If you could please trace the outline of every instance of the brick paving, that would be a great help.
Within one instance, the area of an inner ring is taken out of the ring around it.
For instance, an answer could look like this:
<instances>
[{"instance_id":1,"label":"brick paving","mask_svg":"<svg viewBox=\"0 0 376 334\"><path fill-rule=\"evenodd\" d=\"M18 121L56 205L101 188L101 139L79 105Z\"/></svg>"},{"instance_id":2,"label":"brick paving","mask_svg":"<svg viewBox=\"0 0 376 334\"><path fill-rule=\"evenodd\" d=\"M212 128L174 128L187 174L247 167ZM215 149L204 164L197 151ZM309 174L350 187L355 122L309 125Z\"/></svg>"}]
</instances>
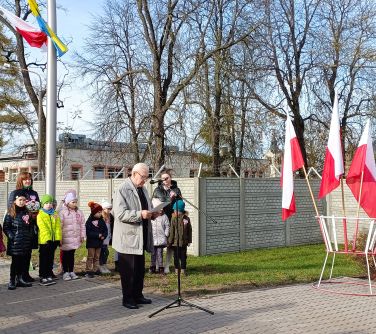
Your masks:
<instances>
[{"instance_id":1,"label":"brick paving","mask_svg":"<svg viewBox=\"0 0 376 334\"><path fill-rule=\"evenodd\" d=\"M165 310L150 319L149 315L171 302L174 298L165 298L158 296L146 295L153 299L153 304L144 306L137 310L128 310L121 306L121 291L118 284L95 279L83 279L67 282L59 280L56 285L45 287L34 284L32 288L18 288L14 291L8 291L6 285L9 274L9 264L0 258L0 333L29 333L158 333L260 333L264 334L285 333L298 333L363 334L376 332L376 299L372 297L357 297L323 293L314 289L308 284L262 289L255 289L244 292L227 293L186 300L192 303L211 310L216 314L211 315L203 311L185 306L177 307Z\"/></svg>"}]
</instances>

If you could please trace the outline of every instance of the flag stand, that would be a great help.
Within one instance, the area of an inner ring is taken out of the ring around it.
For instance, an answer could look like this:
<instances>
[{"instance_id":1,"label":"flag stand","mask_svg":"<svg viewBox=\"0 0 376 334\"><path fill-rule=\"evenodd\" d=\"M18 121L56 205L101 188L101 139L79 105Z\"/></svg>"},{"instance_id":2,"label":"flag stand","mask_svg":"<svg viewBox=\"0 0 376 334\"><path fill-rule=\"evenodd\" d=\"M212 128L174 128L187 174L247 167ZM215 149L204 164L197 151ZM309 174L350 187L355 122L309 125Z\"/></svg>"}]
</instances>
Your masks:
<instances>
[{"instance_id":1,"label":"flag stand","mask_svg":"<svg viewBox=\"0 0 376 334\"><path fill-rule=\"evenodd\" d=\"M347 228L347 224L346 213L345 204L344 191L343 180L343 176L341 176L341 181L340 179L341 185L342 202L343 216L343 220L342 220L344 232L344 249L346 253L348 251L348 247Z\"/></svg>"},{"instance_id":2,"label":"flag stand","mask_svg":"<svg viewBox=\"0 0 376 334\"><path fill-rule=\"evenodd\" d=\"M359 220L360 204L362 192L363 183L364 175L364 170L362 170L360 186L359 194L358 199L357 212L356 219L356 223L354 235L353 244L352 250L355 251L356 247L356 241L358 233L359 225Z\"/></svg>"},{"instance_id":3,"label":"flag stand","mask_svg":"<svg viewBox=\"0 0 376 334\"><path fill-rule=\"evenodd\" d=\"M304 172L307 183L311 197L314 207L316 214L317 218L319 216L318 207L317 209L316 201L314 197L310 183L308 177L304 164L303 167L302 166Z\"/></svg>"}]
</instances>

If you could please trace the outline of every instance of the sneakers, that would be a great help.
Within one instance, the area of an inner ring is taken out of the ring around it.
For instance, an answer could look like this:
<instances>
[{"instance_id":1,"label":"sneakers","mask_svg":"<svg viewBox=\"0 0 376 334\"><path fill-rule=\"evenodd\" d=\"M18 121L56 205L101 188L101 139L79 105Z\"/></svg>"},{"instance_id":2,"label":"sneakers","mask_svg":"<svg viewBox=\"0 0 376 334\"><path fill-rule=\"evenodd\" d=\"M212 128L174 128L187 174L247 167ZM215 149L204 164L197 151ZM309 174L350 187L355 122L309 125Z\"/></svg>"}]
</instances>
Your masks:
<instances>
[{"instance_id":1,"label":"sneakers","mask_svg":"<svg viewBox=\"0 0 376 334\"><path fill-rule=\"evenodd\" d=\"M40 280L40 284L43 285L48 285L49 283L47 279L48 278L41 278Z\"/></svg>"},{"instance_id":2,"label":"sneakers","mask_svg":"<svg viewBox=\"0 0 376 334\"><path fill-rule=\"evenodd\" d=\"M78 279L79 278L74 272L70 272L69 274L71 279L74 280Z\"/></svg>"},{"instance_id":3,"label":"sneakers","mask_svg":"<svg viewBox=\"0 0 376 334\"><path fill-rule=\"evenodd\" d=\"M72 279L72 278L69 272L65 272L63 275L63 279L64 281L68 281Z\"/></svg>"},{"instance_id":4,"label":"sneakers","mask_svg":"<svg viewBox=\"0 0 376 334\"><path fill-rule=\"evenodd\" d=\"M52 283L53 281L52 277L47 277L47 279L48 283Z\"/></svg>"},{"instance_id":5,"label":"sneakers","mask_svg":"<svg viewBox=\"0 0 376 334\"><path fill-rule=\"evenodd\" d=\"M100 273L103 274L110 274L111 272L107 267L106 265L101 265L99 268Z\"/></svg>"}]
</instances>

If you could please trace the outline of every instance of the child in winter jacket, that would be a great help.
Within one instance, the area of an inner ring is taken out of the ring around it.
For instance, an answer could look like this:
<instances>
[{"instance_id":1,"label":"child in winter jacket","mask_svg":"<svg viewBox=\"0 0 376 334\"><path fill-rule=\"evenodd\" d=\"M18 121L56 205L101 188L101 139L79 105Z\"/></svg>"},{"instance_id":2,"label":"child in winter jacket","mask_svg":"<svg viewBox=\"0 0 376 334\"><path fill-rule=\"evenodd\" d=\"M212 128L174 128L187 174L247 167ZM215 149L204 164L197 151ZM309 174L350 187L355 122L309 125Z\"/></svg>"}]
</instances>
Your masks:
<instances>
[{"instance_id":1,"label":"child in winter jacket","mask_svg":"<svg viewBox=\"0 0 376 334\"><path fill-rule=\"evenodd\" d=\"M97 203L93 202L89 202L88 205L91 209L91 213L86 222L86 248L88 249L88 253L86 265L86 277L90 278L94 278L94 272L100 275L99 266L99 258L103 242L106 238L108 234L107 227L103 219L102 214L102 206Z\"/></svg>"},{"instance_id":2,"label":"child in winter jacket","mask_svg":"<svg viewBox=\"0 0 376 334\"><path fill-rule=\"evenodd\" d=\"M174 253L174 260L175 272L177 273L180 268L182 273L182 274L186 274L187 248L192 242L192 229L189 217L185 214L185 204L183 200L177 200L173 206L174 212L172 216L171 223L170 234L168 238L168 245L173 247Z\"/></svg>"},{"instance_id":3,"label":"child in winter jacket","mask_svg":"<svg viewBox=\"0 0 376 334\"><path fill-rule=\"evenodd\" d=\"M61 220L62 232L62 241L61 252L62 250L61 258L63 273L63 280L73 280L78 278L74 271L74 262L75 252L80 246L85 239L86 235L85 220L83 212L77 208L77 195L75 190L71 189L66 192L64 198L64 202L60 210L59 215Z\"/></svg>"},{"instance_id":4,"label":"child in winter jacket","mask_svg":"<svg viewBox=\"0 0 376 334\"><path fill-rule=\"evenodd\" d=\"M22 275L27 269L29 265L29 259L27 255L31 252L34 232L33 226L30 221L30 216L26 206L26 195L22 189L12 191L9 197L11 204L4 218L3 230L8 239L7 250L7 255L11 255L12 259L10 270L10 281L7 289L12 290L16 289L16 286L23 287L32 287L31 283L24 280Z\"/></svg>"},{"instance_id":5,"label":"child in winter jacket","mask_svg":"<svg viewBox=\"0 0 376 334\"><path fill-rule=\"evenodd\" d=\"M61 246L61 239L62 241L60 218L58 214L53 207L54 199L51 195L46 194L41 197L41 208L37 217L37 223L39 231L38 235L39 251L39 273L41 285L49 285L55 282L52 277L53 273L52 269L53 267L55 251L57 246Z\"/></svg>"},{"instance_id":6,"label":"child in winter jacket","mask_svg":"<svg viewBox=\"0 0 376 334\"><path fill-rule=\"evenodd\" d=\"M153 246L151 256L151 264L149 272L152 273L156 273L156 268L158 268L159 273L164 274L163 259L163 250L167 245L167 238L169 235L170 225L169 220L167 216L162 209L156 217L151 222L153 238ZM153 207L157 207L161 202L158 198L153 198L152 201Z\"/></svg>"},{"instance_id":7,"label":"child in winter jacket","mask_svg":"<svg viewBox=\"0 0 376 334\"><path fill-rule=\"evenodd\" d=\"M103 240L103 244L101 248L101 251L99 259L99 269L102 274L107 274L111 273L107 266L107 262L109 254L109 250L108 247L111 243L112 235L112 231L114 222L114 218L112 214L111 215L112 205L109 201L103 200L101 204L101 205L103 209L102 216L107 228L108 233L107 237Z\"/></svg>"}]
</instances>

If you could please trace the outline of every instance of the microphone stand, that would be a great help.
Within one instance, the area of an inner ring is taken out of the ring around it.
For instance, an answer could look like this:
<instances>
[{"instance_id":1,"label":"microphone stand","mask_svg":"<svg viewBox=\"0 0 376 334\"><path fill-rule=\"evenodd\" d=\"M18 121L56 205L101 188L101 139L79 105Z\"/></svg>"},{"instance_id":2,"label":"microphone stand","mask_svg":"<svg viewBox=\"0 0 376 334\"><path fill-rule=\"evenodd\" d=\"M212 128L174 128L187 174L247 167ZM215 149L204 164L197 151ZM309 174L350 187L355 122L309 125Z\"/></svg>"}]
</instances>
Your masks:
<instances>
[{"instance_id":1,"label":"microphone stand","mask_svg":"<svg viewBox=\"0 0 376 334\"><path fill-rule=\"evenodd\" d=\"M180 258L179 231L179 212L180 211L176 210L177 226L177 248L176 253L178 260L178 276L177 274L178 282L178 289L177 294L178 292L177 298L172 302L153 313L148 316L150 318L166 309L183 306L193 307L206 312L212 315L214 314L214 312L189 302L188 302L182 298L181 293L181 263ZM184 198L180 195L175 197L177 198L175 199L182 199ZM187 201L187 202L198 210L200 210L195 206Z\"/></svg>"}]
</instances>

